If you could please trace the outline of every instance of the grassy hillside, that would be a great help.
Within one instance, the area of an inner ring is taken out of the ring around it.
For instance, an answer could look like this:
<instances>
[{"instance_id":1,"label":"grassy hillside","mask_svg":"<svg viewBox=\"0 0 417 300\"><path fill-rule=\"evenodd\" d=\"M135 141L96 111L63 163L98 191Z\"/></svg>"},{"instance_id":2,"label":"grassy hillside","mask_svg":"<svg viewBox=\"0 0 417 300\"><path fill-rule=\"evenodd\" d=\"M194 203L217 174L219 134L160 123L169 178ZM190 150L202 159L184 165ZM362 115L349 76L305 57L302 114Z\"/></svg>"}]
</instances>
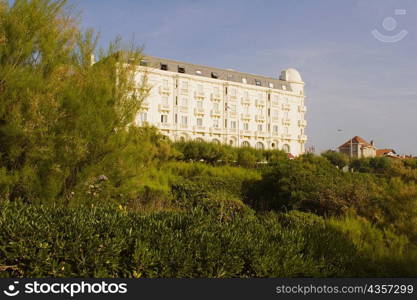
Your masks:
<instances>
[{"instance_id":1,"label":"grassy hillside","mask_svg":"<svg viewBox=\"0 0 417 300\"><path fill-rule=\"evenodd\" d=\"M370 159L350 162L352 166L370 165L369 169L345 173L324 156L306 155L293 160L278 152L268 160L269 152L232 148L202 143L198 145L201 149L215 147L222 152L250 151L257 158L253 167L243 167L235 161L225 162L221 159L210 162L198 157L193 160L185 157L183 143L168 146L171 153L157 163L150 161L145 170L135 177L136 184L125 195L115 194L116 189L106 175L97 179L68 202L58 200L29 202L20 200L3 200L0 207L0 276L5 277L209 277L274 277L303 276L332 277L363 276L374 277L417 276L417 255L415 213L417 196L414 161L395 161L384 159Z\"/></svg>"}]
</instances>

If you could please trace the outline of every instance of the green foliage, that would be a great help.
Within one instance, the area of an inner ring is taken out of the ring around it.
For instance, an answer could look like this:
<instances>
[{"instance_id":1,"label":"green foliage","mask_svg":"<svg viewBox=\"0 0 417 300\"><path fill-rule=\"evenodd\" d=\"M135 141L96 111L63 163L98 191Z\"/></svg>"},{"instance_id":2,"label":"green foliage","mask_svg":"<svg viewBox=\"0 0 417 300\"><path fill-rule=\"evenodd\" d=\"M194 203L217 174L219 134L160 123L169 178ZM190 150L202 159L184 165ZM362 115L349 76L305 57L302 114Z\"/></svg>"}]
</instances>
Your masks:
<instances>
[{"instance_id":1,"label":"green foliage","mask_svg":"<svg viewBox=\"0 0 417 300\"><path fill-rule=\"evenodd\" d=\"M140 51L133 47L125 51L119 42L112 43L107 50L96 50L96 38L90 31L83 33L76 27L76 21L66 14L66 1L36 0L31 1L19 0L0 11L0 30L2 42L0 46L0 166L1 173L0 197L30 201L54 201L58 199L68 200L74 192L103 173L110 179L109 184L118 195L120 186L145 163L155 157L141 154L143 143L138 144L140 130L129 127L146 93L145 86L138 88L134 80L136 64L140 61ZM98 54L99 63L92 65L91 58L93 53ZM159 146L163 148L162 143L155 142L152 147ZM152 134L153 140L158 135Z\"/></svg>"},{"instance_id":2,"label":"green foliage","mask_svg":"<svg viewBox=\"0 0 417 300\"><path fill-rule=\"evenodd\" d=\"M262 180L247 185L247 200L250 205L258 209L265 210L285 210L298 209L306 211L310 211L320 215L339 215L345 213L349 208L361 205L364 197L362 193L368 193L372 192L370 186L366 186L364 180L359 180L350 174L346 174L339 170L326 159L309 155L306 155L294 160L283 160L277 165L263 173Z\"/></svg>"},{"instance_id":3,"label":"green foliage","mask_svg":"<svg viewBox=\"0 0 417 300\"><path fill-rule=\"evenodd\" d=\"M412 169L417 169L417 158L406 158L408 159L404 159L403 162L405 167L408 167Z\"/></svg>"},{"instance_id":4,"label":"green foliage","mask_svg":"<svg viewBox=\"0 0 417 300\"><path fill-rule=\"evenodd\" d=\"M261 178L261 173L256 170L247 169L231 166L214 167L201 163L172 162L164 165L164 172L167 174L171 174L176 177L171 179L171 184L174 184L178 182L182 182L184 179L193 181L205 186L207 190L214 191L222 190L232 195L238 196L242 195L243 186L247 181L259 179Z\"/></svg>"},{"instance_id":5,"label":"green foliage","mask_svg":"<svg viewBox=\"0 0 417 300\"><path fill-rule=\"evenodd\" d=\"M217 213L206 213L197 207L189 212L166 212L147 214L130 213L123 208L101 207L87 207L65 208L61 206L49 207L33 205L29 206L9 203L2 203L0 217L0 277L207 277L231 277L360 276L370 274L380 276L393 276L399 273L403 276L415 276L417 269L411 265L414 261L404 261L408 254L406 241L397 239L387 246L380 242L379 238L366 238L369 244L363 245L361 236L367 232L360 226L359 235L346 230L347 226L328 222L317 216L295 212L288 214L271 214L261 217L250 214L237 214L227 220ZM390 272L390 264L378 261L381 265L365 263L376 248L379 258L391 254L394 247L401 247L396 254L396 268ZM384 234L372 227L373 235L380 237Z\"/></svg>"},{"instance_id":6,"label":"green foliage","mask_svg":"<svg viewBox=\"0 0 417 300\"><path fill-rule=\"evenodd\" d=\"M392 276L399 277L405 274L413 274L417 268L417 248L415 244L411 244L406 236L396 234L389 230L380 230L365 219L347 215L340 219L332 219L328 222L339 230L346 234L353 243L360 255L366 259L366 264L364 264L365 273L368 276Z\"/></svg>"},{"instance_id":7,"label":"green foliage","mask_svg":"<svg viewBox=\"0 0 417 300\"><path fill-rule=\"evenodd\" d=\"M240 148L232 147L227 145L223 145L199 141L190 141L186 142L177 142L173 144L173 148L177 150L180 154L178 158L185 161L199 161L208 163L214 165L238 165L247 168L253 168L265 163L274 163L283 159L287 159L287 155L285 152L277 150L260 150L248 147Z\"/></svg>"},{"instance_id":8,"label":"green foliage","mask_svg":"<svg viewBox=\"0 0 417 300\"><path fill-rule=\"evenodd\" d=\"M255 153L248 148L242 148L238 153L238 164L242 166L247 168L251 168L255 167L256 163L258 160L258 158Z\"/></svg>"},{"instance_id":9,"label":"green foliage","mask_svg":"<svg viewBox=\"0 0 417 300\"><path fill-rule=\"evenodd\" d=\"M391 162L389 158L383 157L375 157L373 158L367 158L357 159L353 161L352 162L350 166L355 170L360 172L367 173L375 173L377 174L390 173Z\"/></svg>"},{"instance_id":10,"label":"green foliage","mask_svg":"<svg viewBox=\"0 0 417 300\"><path fill-rule=\"evenodd\" d=\"M417 183L406 183L398 178L390 178L384 187L384 191L381 197L380 205L383 212L383 219L382 223L395 232L406 235L415 243L417 244Z\"/></svg>"},{"instance_id":11,"label":"green foliage","mask_svg":"<svg viewBox=\"0 0 417 300\"><path fill-rule=\"evenodd\" d=\"M212 164L227 164L232 163L236 161L236 153L232 147L224 145L220 145L215 143L211 143L195 141L188 142L178 142L174 144L174 149L177 149L182 155L182 159L186 161L203 161Z\"/></svg>"},{"instance_id":12,"label":"green foliage","mask_svg":"<svg viewBox=\"0 0 417 300\"><path fill-rule=\"evenodd\" d=\"M362 171L345 173L331 164L327 156L326 159L309 155L305 155L293 160L283 160L275 166L264 171L261 180L248 181L244 186L246 187L245 202L258 211L271 210L279 211L298 210L310 212L323 216L341 216L353 212L385 229L390 230L396 234L406 235L414 244L417 240L417 183L414 179L414 170L400 160L391 161L384 158L363 159L352 162L354 169Z\"/></svg>"},{"instance_id":13,"label":"green foliage","mask_svg":"<svg viewBox=\"0 0 417 300\"><path fill-rule=\"evenodd\" d=\"M321 156L329 160L331 163L339 168L342 168L349 164L349 157L345 154L337 152L330 150L329 150L322 153Z\"/></svg>"},{"instance_id":14,"label":"green foliage","mask_svg":"<svg viewBox=\"0 0 417 300\"><path fill-rule=\"evenodd\" d=\"M145 277L269 277L292 276L416 276L417 214L417 159L366 158L351 161L344 155L329 150L320 157L309 154L290 160L283 151L242 148L203 142L170 142L154 128L132 126L137 111L149 91L145 77L139 87L134 79L142 51L134 47L124 47L117 40L105 50L96 48L97 39L91 31L80 32L76 20L66 14L66 0L17 0L9 6L0 1L0 227L0 276ZM92 64L92 53L97 55L98 63ZM348 163L352 172L341 172Z\"/></svg>"}]
</instances>

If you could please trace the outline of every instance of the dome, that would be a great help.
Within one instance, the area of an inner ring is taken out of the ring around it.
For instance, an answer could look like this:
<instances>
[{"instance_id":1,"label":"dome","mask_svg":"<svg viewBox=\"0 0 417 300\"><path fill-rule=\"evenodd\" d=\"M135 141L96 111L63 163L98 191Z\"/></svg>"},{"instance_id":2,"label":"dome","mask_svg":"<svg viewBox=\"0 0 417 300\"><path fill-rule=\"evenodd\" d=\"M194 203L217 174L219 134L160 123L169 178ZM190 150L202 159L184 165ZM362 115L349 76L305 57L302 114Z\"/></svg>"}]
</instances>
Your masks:
<instances>
[{"instance_id":1,"label":"dome","mask_svg":"<svg viewBox=\"0 0 417 300\"><path fill-rule=\"evenodd\" d=\"M292 82L297 82L301 83L303 82L300 74L296 69L290 68L281 72L281 76L280 79L285 81Z\"/></svg>"}]
</instances>

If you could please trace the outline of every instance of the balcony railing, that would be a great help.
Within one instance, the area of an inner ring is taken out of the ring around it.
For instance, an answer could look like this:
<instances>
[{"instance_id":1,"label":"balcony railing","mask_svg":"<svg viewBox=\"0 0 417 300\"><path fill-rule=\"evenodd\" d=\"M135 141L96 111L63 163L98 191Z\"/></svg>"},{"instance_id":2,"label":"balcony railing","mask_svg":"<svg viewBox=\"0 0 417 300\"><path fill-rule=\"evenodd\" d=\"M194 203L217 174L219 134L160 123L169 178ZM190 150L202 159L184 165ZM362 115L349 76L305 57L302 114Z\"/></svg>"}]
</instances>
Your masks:
<instances>
[{"instance_id":1,"label":"balcony railing","mask_svg":"<svg viewBox=\"0 0 417 300\"><path fill-rule=\"evenodd\" d=\"M211 116L214 117L220 117L221 115L221 111L219 110L211 110Z\"/></svg>"},{"instance_id":2,"label":"balcony railing","mask_svg":"<svg viewBox=\"0 0 417 300\"><path fill-rule=\"evenodd\" d=\"M180 106L179 109L180 112L187 113L188 111L188 107L186 106Z\"/></svg>"},{"instance_id":3,"label":"balcony railing","mask_svg":"<svg viewBox=\"0 0 417 300\"><path fill-rule=\"evenodd\" d=\"M291 124L291 120L287 118L288 119L282 119L282 123L283 125L287 125L287 126Z\"/></svg>"},{"instance_id":4,"label":"balcony railing","mask_svg":"<svg viewBox=\"0 0 417 300\"><path fill-rule=\"evenodd\" d=\"M298 123L299 126L302 127L306 127L307 125L307 121L305 120L299 120Z\"/></svg>"},{"instance_id":5,"label":"balcony railing","mask_svg":"<svg viewBox=\"0 0 417 300\"><path fill-rule=\"evenodd\" d=\"M250 105L251 104L251 100L248 98L242 98L242 99L241 103L245 105Z\"/></svg>"},{"instance_id":6,"label":"balcony railing","mask_svg":"<svg viewBox=\"0 0 417 300\"><path fill-rule=\"evenodd\" d=\"M150 103L147 101L143 101L141 104L141 108L149 108L150 107Z\"/></svg>"},{"instance_id":7,"label":"balcony railing","mask_svg":"<svg viewBox=\"0 0 417 300\"><path fill-rule=\"evenodd\" d=\"M171 107L169 105L165 104L159 104L158 107L159 111L170 111L171 109Z\"/></svg>"},{"instance_id":8,"label":"balcony railing","mask_svg":"<svg viewBox=\"0 0 417 300\"><path fill-rule=\"evenodd\" d=\"M204 115L205 113L205 112L204 108L195 108L194 111L195 114L198 115Z\"/></svg>"},{"instance_id":9,"label":"balcony railing","mask_svg":"<svg viewBox=\"0 0 417 300\"><path fill-rule=\"evenodd\" d=\"M180 90L180 94L183 95L188 95L189 91L188 88L181 88Z\"/></svg>"},{"instance_id":10,"label":"balcony railing","mask_svg":"<svg viewBox=\"0 0 417 300\"><path fill-rule=\"evenodd\" d=\"M271 103L272 106L277 107L279 106L279 101L277 100L272 100Z\"/></svg>"},{"instance_id":11,"label":"balcony railing","mask_svg":"<svg viewBox=\"0 0 417 300\"><path fill-rule=\"evenodd\" d=\"M217 127L211 127L210 130L211 133L219 134L223 133L223 128Z\"/></svg>"},{"instance_id":12,"label":"balcony railing","mask_svg":"<svg viewBox=\"0 0 417 300\"><path fill-rule=\"evenodd\" d=\"M291 139L291 134L285 133L281 135L281 138L284 139Z\"/></svg>"},{"instance_id":13,"label":"balcony railing","mask_svg":"<svg viewBox=\"0 0 417 300\"><path fill-rule=\"evenodd\" d=\"M265 100L261 99L257 99L259 100L256 100L256 106L265 106L266 103Z\"/></svg>"},{"instance_id":14,"label":"balcony railing","mask_svg":"<svg viewBox=\"0 0 417 300\"><path fill-rule=\"evenodd\" d=\"M237 94L236 93L234 94L229 94L229 98L233 100L236 100L237 98Z\"/></svg>"},{"instance_id":15,"label":"balcony railing","mask_svg":"<svg viewBox=\"0 0 417 300\"><path fill-rule=\"evenodd\" d=\"M248 130L240 130L240 134L246 136L251 136L252 135L252 131Z\"/></svg>"},{"instance_id":16,"label":"balcony railing","mask_svg":"<svg viewBox=\"0 0 417 300\"><path fill-rule=\"evenodd\" d=\"M165 94L169 95L170 93L170 88L165 86L160 86L159 89L159 93L161 94Z\"/></svg>"},{"instance_id":17,"label":"balcony railing","mask_svg":"<svg viewBox=\"0 0 417 300\"><path fill-rule=\"evenodd\" d=\"M265 121L265 119L266 119L264 115L256 115L255 118L256 121L261 122Z\"/></svg>"},{"instance_id":18,"label":"balcony railing","mask_svg":"<svg viewBox=\"0 0 417 300\"><path fill-rule=\"evenodd\" d=\"M255 134L256 137L260 137L265 138L269 136L268 132L263 132L265 131L259 132L258 130Z\"/></svg>"},{"instance_id":19,"label":"balcony railing","mask_svg":"<svg viewBox=\"0 0 417 300\"><path fill-rule=\"evenodd\" d=\"M236 96L229 95L229 101L234 102L236 102L237 98Z\"/></svg>"},{"instance_id":20,"label":"balcony railing","mask_svg":"<svg viewBox=\"0 0 417 300\"><path fill-rule=\"evenodd\" d=\"M279 132L277 132L273 131L272 134L273 137L279 137L280 136Z\"/></svg>"},{"instance_id":21,"label":"balcony railing","mask_svg":"<svg viewBox=\"0 0 417 300\"><path fill-rule=\"evenodd\" d=\"M211 93L211 100L214 101L221 101L221 95L217 93L213 93L212 95Z\"/></svg>"},{"instance_id":22,"label":"balcony railing","mask_svg":"<svg viewBox=\"0 0 417 300\"><path fill-rule=\"evenodd\" d=\"M299 135L299 140L302 141L306 141L307 140L307 136L305 135Z\"/></svg>"},{"instance_id":23,"label":"balcony railing","mask_svg":"<svg viewBox=\"0 0 417 300\"><path fill-rule=\"evenodd\" d=\"M202 132L206 131L206 127L202 126L195 126L194 125L193 130L197 132Z\"/></svg>"},{"instance_id":24,"label":"balcony railing","mask_svg":"<svg viewBox=\"0 0 417 300\"><path fill-rule=\"evenodd\" d=\"M237 128L229 128L228 131L230 133L237 133Z\"/></svg>"},{"instance_id":25,"label":"balcony railing","mask_svg":"<svg viewBox=\"0 0 417 300\"><path fill-rule=\"evenodd\" d=\"M228 113L230 118L236 118L237 117L237 113L232 111L228 111L230 112Z\"/></svg>"},{"instance_id":26,"label":"balcony railing","mask_svg":"<svg viewBox=\"0 0 417 300\"><path fill-rule=\"evenodd\" d=\"M303 105L300 105L299 108L299 112L306 112L307 111L307 107Z\"/></svg>"},{"instance_id":27,"label":"balcony railing","mask_svg":"<svg viewBox=\"0 0 417 300\"><path fill-rule=\"evenodd\" d=\"M180 126L180 128L187 129L188 128L188 124L181 123Z\"/></svg>"},{"instance_id":28,"label":"balcony railing","mask_svg":"<svg viewBox=\"0 0 417 300\"><path fill-rule=\"evenodd\" d=\"M161 123L157 123L157 127L163 129L165 128L166 129L171 127L171 124L170 123L160 122Z\"/></svg>"},{"instance_id":29,"label":"balcony railing","mask_svg":"<svg viewBox=\"0 0 417 300\"><path fill-rule=\"evenodd\" d=\"M285 103L283 104L282 105L282 110L286 111L290 111L290 104Z\"/></svg>"},{"instance_id":30,"label":"balcony railing","mask_svg":"<svg viewBox=\"0 0 417 300\"><path fill-rule=\"evenodd\" d=\"M200 91L196 91L194 94L195 98L200 99L204 99L205 97L205 96L204 92Z\"/></svg>"},{"instance_id":31,"label":"balcony railing","mask_svg":"<svg viewBox=\"0 0 417 300\"><path fill-rule=\"evenodd\" d=\"M246 120L250 120L251 119L251 115L249 114L244 113L242 114L241 115L241 119Z\"/></svg>"}]
</instances>

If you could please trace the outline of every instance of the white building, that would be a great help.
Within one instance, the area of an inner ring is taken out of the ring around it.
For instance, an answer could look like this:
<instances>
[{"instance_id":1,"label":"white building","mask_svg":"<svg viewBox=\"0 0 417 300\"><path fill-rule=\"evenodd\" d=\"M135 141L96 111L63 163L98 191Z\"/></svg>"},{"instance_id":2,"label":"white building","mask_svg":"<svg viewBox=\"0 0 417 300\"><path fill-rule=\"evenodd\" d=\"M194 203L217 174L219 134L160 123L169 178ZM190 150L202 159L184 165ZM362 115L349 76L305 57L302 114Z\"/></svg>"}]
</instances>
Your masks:
<instances>
[{"instance_id":1,"label":"white building","mask_svg":"<svg viewBox=\"0 0 417 300\"><path fill-rule=\"evenodd\" d=\"M214 68L148 56L142 60L136 80L141 83L145 71L147 77L147 81L151 88L150 94L144 102L136 120L137 125L147 124L155 126L165 135L174 140L196 140L228 144L234 146L249 146L261 149L281 149L296 156L304 152L307 138L305 134L306 122L305 117L306 107L304 103L304 84L299 73L294 69L283 70L279 79L243 73L232 70Z\"/></svg>"}]
</instances>

